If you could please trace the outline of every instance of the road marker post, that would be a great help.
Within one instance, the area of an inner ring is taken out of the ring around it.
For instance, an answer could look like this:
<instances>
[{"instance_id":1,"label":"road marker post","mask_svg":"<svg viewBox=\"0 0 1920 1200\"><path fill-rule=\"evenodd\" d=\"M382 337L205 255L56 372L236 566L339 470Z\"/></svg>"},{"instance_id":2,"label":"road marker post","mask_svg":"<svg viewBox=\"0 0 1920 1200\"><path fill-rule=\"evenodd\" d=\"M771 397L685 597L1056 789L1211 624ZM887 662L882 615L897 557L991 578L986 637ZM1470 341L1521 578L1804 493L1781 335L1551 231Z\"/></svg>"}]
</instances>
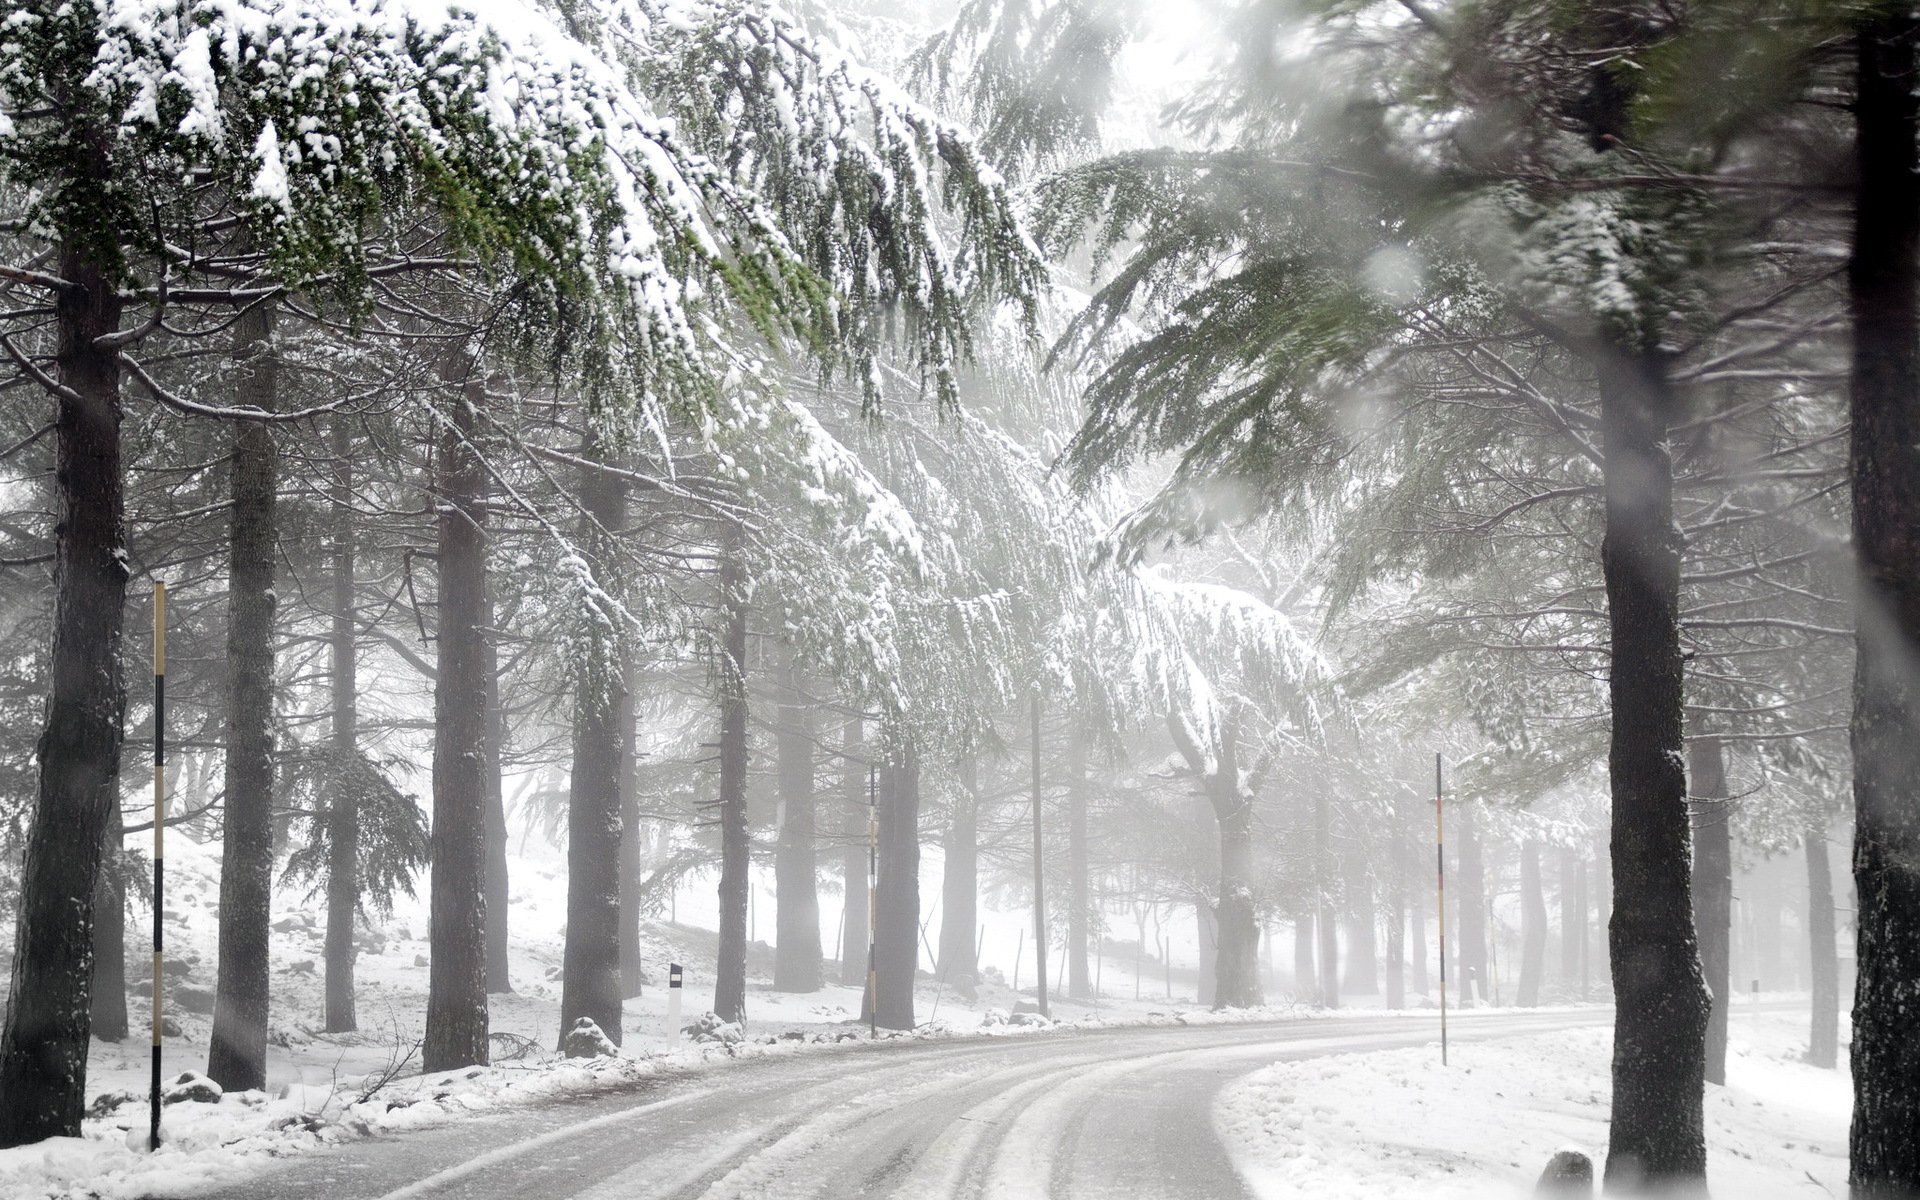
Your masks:
<instances>
[{"instance_id":1,"label":"road marker post","mask_svg":"<svg viewBox=\"0 0 1920 1200\"><path fill-rule=\"evenodd\" d=\"M670 1041L674 1039L679 1031L681 1012L683 984L683 969L679 963L668 963L668 974L667 1034Z\"/></svg>"},{"instance_id":2,"label":"road marker post","mask_svg":"<svg viewBox=\"0 0 1920 1200\"><path fill-rule=\"evenodd\" d=\"M164 945L164 833L166 813L165 752L165 626L166 584L156 578L153 593L154 630L153 769L153 900L151 1006L151 1054L149 1152L159 1148L162 1104L164 975L163 961Z\"/></svg>"},{"instance_id":3,"label":"road marker post","mask_svg":"<svg viewBox=\"0 0 1920 1200\"><path fill-rule=\"evenodd\" d=\"M1445 930L1446 917L1443 798L1444 792L1442 760L1441 753L1435 752L1435 792L1438 936L1439 954L1439 1004L1442 1066L1448 1065L1447 1005L1447 968Z\"/></svg>"},{"instance_id":4,"label":"road marker post","mask_svg":"<svg viewBox=\"0 0 1920 1200\"><path fill-rule=\"evenodd\" d=\"M869 767L868 876L868 907L867 1004L870 1020L870 1037L877 1037L877 1012L879 995L877 977L877 769L871 762Z\"/></svg>"}]
</instances>

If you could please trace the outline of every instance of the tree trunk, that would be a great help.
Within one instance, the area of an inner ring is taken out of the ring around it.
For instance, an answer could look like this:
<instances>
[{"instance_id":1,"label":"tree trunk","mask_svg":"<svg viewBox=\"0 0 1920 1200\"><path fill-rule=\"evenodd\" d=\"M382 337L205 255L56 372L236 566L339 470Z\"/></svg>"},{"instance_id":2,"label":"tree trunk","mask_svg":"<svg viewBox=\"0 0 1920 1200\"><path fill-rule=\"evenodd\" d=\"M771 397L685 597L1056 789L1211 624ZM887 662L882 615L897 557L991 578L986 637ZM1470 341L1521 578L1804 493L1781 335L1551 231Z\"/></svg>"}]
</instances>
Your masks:
<instances>
[{"instance_id":1,"label":"tree trunk","mask_svg":"<svg viewBox=\"0 0 1920 1200\"><path fill-rule=\"evenodd\" d=\"M503 769L506 746L506 715L500 701L498 644L495 636L498 620L491 586L483 608L487 633L481 643L487 707L484 769L484 811L486 987L489 994L511 994L510 929L510 883Z\"/></svg>"},{"instance_id":2,"label":"tree trunk","mask_svg":"<svg viewBox=\"0 0 1920 1200\"><path fill-rule=\"evenodd\" d=\"M91 1034L105 1041L118 1042L127 1037L129 1031L126 988L125 904L127 867L123 846L124 839L122 813L116 798L109 815L95 899L94 955L91 982Z\"/></svg>"},{"instance_id":3,"label":"tree trunk","mask_svg":"<svg viewBox=\"0 0 1920 1200\"><path fill-rule=\"evenodd\" d=\"M486 915L486 766L491 685L487 668L486 505L488 478L476 440L480 437L485 388L477 355L462 347L447 352L442 379L451 388L450 416L439 432L437 493L439 586L430 886L430 961L423 1069L429 1073L489 1062Z\"/></svg>"},{"instance_id":4,"label":"tree trunk","mask_svg":"<svg viewBox=\"0 0 1920 1200\"><path fill-rule=\"evenodd\" d=\"M645 980L641 940L641 893L644 841L638 794L640 757L636 721L640 677L632 650L623 656L623 681L618 716L624 745L620 779L622 827L619 856L619 943L621 992L624 999L641 995Z\"/></svg>"},{"instance_id":5,"label":"tree trunk","mask_svg":"<svg viewBox=\"0 0 1920 1200\"><path fill-rule=\"evenodd\" d=\"M960 786L952 804L951 821L944 840L944 865L942 881L942 928L938 967L941 978L954 983L962 977L978 979L976 929L978 922L977 893L978 852L977 838L978 798L977 762L974 749L963 751L959 764Z\"/></svg>"},{"instance_id":6,"label":"tree trunk","mask_svg":"<svg viewBox=\"0 0 1920 1200\"><path fill-rule=\"evenodd\" d=\"M232 462L227 651L229 673L218 950L217 996L206 1074L227 1090L260 1089L265 1085L270 958L269 951L274 830L272 731L275 690L273 638L277 476L275 436L267 423L242 421L236 426ZM236 330L234 358L239 405L273 411L277 389L274 308L262 302L241 314Z\"/></svg>"},{"instance_id":7,"label":"tree trunk","mask_svg":"<svg viewBox=\"0 0 1920 1200\"><path fill-rule=\"evenodd\" d=\"M1572 990L1579 985L1586 929L1584 866L1576 847L1562 847L1559 852L1560 963L1559 976L1562 986Z\"/></svg>"},{"instance_id":8,"label":"tree trunk","mask_svg":"<svg viewBox=\"0 0 1920 1200\"><path fill-rule=\"evenodd\" d=\"M1543 890L1539 843L1529 838L1521 847L1521 881L1523 912L1523 943L1521 968L1517 988L1516 1004L1521 1007L1537 1007L1545 964L1548 916Z\"/></svg>"},{"instance_id":9,"label":"tree trunk","mask_svg":"<svg viewBox=\"0 0 1920 1200\"><path fill-rule=\"evenodd\" d=\"M1227 739L1220 770L1209 780L1219 828L1221 869L1219 897L1215 911L1216 943L1214 1009L1256 1007L1263 1003L1258 956L1259 928L1253 894L1253 802L1241 786L1232 737Z\"/></svg>"},{"instance_id":10,"label":"tree trunk","mask_svg":"<svg viewBox=\"0 0 1920 1200\"><path fill-rule=\"evenodd\" d=\"M1348 903L1348 964L1344 990L1348 995L1370 996L1379 994L1377 918L1372 876L1363 852L1357 850L1345 858L1344 890Z\"/></svg>"},{"instance_id":11,"label":"tree trunk","mask_svg":"<svg viewBox=\"0 0 1920 1200\"><path fill-rule=\"evenodd\" d=\"M1338 933L1331 864L1332 860L1329 802L1324 789L1316 789L1313 812L1314 861L1314 877L1318 899L1316 924L1319 937L1318 975L1321 986L1319 999L1322 1007L1339 1008Z\"/></svg>"},{"instance_id":12,"label":"tree trunk","mask_svg":"<svg viewBox=\"0 0 1920 1200\"><path fill-rule=\"evenodd\" d=\"M331 569L330 660L332 785L325 790L328 856L327 911L324 947L323 1029L327 1032L356 1031L354 922L359 900L359 794L349 782L357 776L357 666L355 612L356 513L353 506L353 471L351 433L345 417L334 416L329 433L333 476L331 492L333 549Z\"/></svg>"},{"instance_id":13,"label":"tree trunk","mask_svg":"<svg viewBox=\"0 0 1920 1200\"><path fill-rule=\"evenodd\" d=\"M742 531L731 525L724 536L718 581L725 620L718 666L720 718L718 807L722 862L719 884L719 929L714 1011L724 1021L741 1021L745 1014L747 934L751 857L747 807L748 703L746 672L748 617Z\"/></svg>"},{"instance_id":14,"label":"tree trunk","mask_svg":"<svg viewBox=\"0 0 1920 1200\"><path fill-rule=\"evenodd\" d=\"M1693 912L1702 969L1711 994L1711 1008L1706 1034L1704 1077L1708 1083L1726 1084L1727 1029L1730 998L1730 950L1732 901L1731 812L1725 773L1723 742L1711 735L1694 737L1691 742L1693 862Z\"/></svg>"},{"instance_id":15,"label":"tree trunk","mask_svg":"<svg viewBox=\"0 0 1920 1200\"><path fill-rule=\"evenodd\" d=\"M1615 1000L1612 1131L1605 1174L1609 1190L1704 1187L1703 1083L1706 1028L1711 1007L1694 934L1690 889L1691 857L1683 755L1683 663L1679 639L1680 537L1674 522L1668 428L1676 404L1660 352L1608 344L1599 362L1607 520L1602 552L1611 637L1609 770L1613 805L1611 858L1617 876L1609 945Z\"/></svg>"},{"instance_id":16,"label":"tree trunk","mask_svg":"<svg viewBox=\"0 0 1920 1200\"><path fill-rule=\"evenodd\" d=\"M1816 824L1808 828L1804 845L1807 866L1811 992L1811 1024L1807 1061L1813 1066L1832 1069L1837 1065L1838 1033L1838 970L1833 887L1824 825Z\"/></svg>"},{"instance_id":17,"label":"tree trunk","mask_svg":"<svg viewBox=\"0 0 1920 1200\"><path fill-rule=\"evenodd\" d=\"M1297 1002L1312 1003L1317 999L1318 989L1315 966L1315 943L1314 920L1312 912L1295 915L1292 923L1294 938L1294 997Z\"/></svg>"},{"instance_id":18,"label":"tree trunk","mask_svg":"<svg viewBox=\"0 0 1920 1200\"><path fill-rule=\"evenodd\" d=\"M1409 861L1404 835L1405 830L1396 805L1389 818L1389 870L1386 882L1388 917L1386 953L1386 1005L1391 1011L1405 1008L1406 910L1406 898Z\"/></svg>"},{"instance_id":19,"label":"tree trunk","mask_svg":"<svg viewBox=\"0 0 1920 1200\"><path fill-rule=\"evenodd\" d=\"M847 717L843 736L842 867L844 887L840 974L842 986L865 988L868 968L869 916L867 824L868 816L868 769L862 758L862 721L858 713Z\"/></svg>"},{"instance_id":20,"label":"tree trunk","mask_svg":"<svg viewBox=\"0 0 1920 1200\"><path fill-rule=\"evenodd\" d=\"M1463 803L1458 806L1458 913L1455 927L1460 1003L1462 1007L1472 1007L1482 1000L1491 998L1487 948L1485 876L1482 852L1471 805Z\"/></svg>"},{"instance_id":21,"label":"tree trunk","mask_svg":"<svg viewBox=\"0 0 1920 1200\"><path fill-rule=\"evenodd\" d=\"M804 692L804 681L798 669L789 663L775 750L779 795L779 826L776 856L776 950L774 988L781 991L807 993L819 991L824 981L817 880L816 815L814 759L816 732L812 706Z\"/></svg>"},{"instance_id":22,"label":"tree trunk","mask_svg":"<svg viewBox=\"0 0 1920 1200\"><path fill-rule=\"evenodd\" d=\"M1089 969L1089 920L1090 910L1089 875L1087 754L1084 734L1075 721L1069 731L1068 842L1069 889L1067 964L1067 994L1076 999L1090 998L1093 992ZM1216 987L1216 1005L1222 1004L1220 990Z\"/></svg>"},{"instance_id":23,"label":"tree trunk","mask_svg":"<svg viewBox=\"0 0 1920 1200\"><path fill-rule=\"evenodd\" d=\"M919 787L917 754L910 744L892 751L901 760L882 769L879 820L879 870L876 894L876 936L877 1012L863 1012L863 1017L876 1018L880 1028L909 1031L915 1027L914 982L919 956L918 825Z\"/></svg>"},{"instance_id":24,"label":"tree trunk","mask_svg":"<svg viewBox=\"0 0 1920 1200\"><path fill-rule=\"evenodd\" d=\"M568 884L559 1035L560 1042L580 1017L590 1018L616 1046L622 1042L622 992L620 976L619 854L623 834L620 783L631 731L621 729L623 615L612 606L621 589L616 577L614 540L626 527L627 491L624 481L604 471L586 469L580 484L581 522L580 539L595 596L579 595L577 619L586 625L574 647L572 767L568 803ZM587 448L588 459L602 462L603 450L596 442Z\"/></svg>"},{"instance_id":25,"label":"tree trunk","mask_svg":"<svg viewBox=\"0 0 1920 1200\"><path fill-rule=\"evenodd\" d=\"M120 370L115 351L101 349L96 339L120 329L122 301L114 282L83 253L69 249L60 254L59 274L73 286L56 297L58 379L67 393L56 400L55 607L46 722L38 744L39 771L36 798L24 854L7 1017L0 1039L0 1148L80 1133L89 1035L94 905L101 856L116 788L125 704L120 648L126 580L124 489L120 450ZM103 149L83 164L96 181L109 173Z\"/></svg>"}]
</instances>

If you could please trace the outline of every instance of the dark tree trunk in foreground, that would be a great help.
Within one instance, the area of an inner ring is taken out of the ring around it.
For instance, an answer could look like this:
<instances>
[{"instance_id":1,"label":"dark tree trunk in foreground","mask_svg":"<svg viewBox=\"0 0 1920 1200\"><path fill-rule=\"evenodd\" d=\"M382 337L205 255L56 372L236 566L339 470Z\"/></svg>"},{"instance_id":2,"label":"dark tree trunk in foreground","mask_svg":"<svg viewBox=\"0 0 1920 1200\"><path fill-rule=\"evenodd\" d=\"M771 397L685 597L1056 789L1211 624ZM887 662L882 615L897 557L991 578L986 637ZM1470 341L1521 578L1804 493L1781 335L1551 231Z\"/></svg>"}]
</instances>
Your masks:
<instances>
[{"instance_id":1,"label":"dark tree trunk in foreground","mask_svg":"<svg viewBox=\"0 0 1920 1200\"><path fill-rule=\"evenodd\" d=\"M1834 1068L1837 1064L1839 1011L1838 969L1833 884L1824 827L1816 825L1808 829L1804 844L1808 877L1808 918L1811 984L1811 1023L1807 1061L1815 1067Z\"/></svg>"},{"instance_id":2,"label":"dark tree trunk in foreground","mask_svg":"<svg viewBox=\"0 0 1920 1200\"><path fill-rule=\"evenodd\" d=\"M1523 843L1521 853L1522 927L1523 938L1522 961L1516 992L1516 1004L1521 1007L1537 1007L1545 965L1548 916L1543 889L1539 842L1529 839Z\"/></svg>"},{"instance_id":3,"label":"dark tree trunk in foreground","mask_svg":"<svg viewBox=\"0 0 1920 1200\"><path fill-rule=\"evenodd\" d=\"M620 791L622 810L622 831L619 855L619 925L621 994L627 999L642 994L645 978L641 939L643 852L645 843L639 799L639 752L637 742L636 713L640 677L631 651L625 659L618 717L625 746L622 760Z\"/></svg>"},{"instance_id":4,"label":"dark tree trunk in foreground","mask_svg":"<svg viewBox=\"0 0 1920 1200\"><path fill-rule=\"evenodd\" d=\"M324 1029L328 1032L348 1032L357 1029L354 980L356 949L352 932L359 898L359 821L357 789L347 785L350 765L357 765L357 671L354 582L356 513L353 508L351 438L345 418L335 417L330 432L333 479L331 494L333 525L332 588L329 643L331 686L331 749L333 785L325 790L328 853L327 914L324 948Z\"/></svg>"},{"instance_id":5,"label":"dark tree trunk in foreground","mask_svg":"<svg viewBox=\"0 0 1920 1200\"><path fill-rule=\"evenodd\" d=\"M486 743L483 767L484 809L486 988L489 994L512 994L509 939L510 925L510 885L503 769L506 744L506 718L500 699L498 645L494 633L498 622L490 585L483 609L483 623L489 632L481 639L482 667L486 680Z\"/></svg>"},{"instance_id":6,"label":"dark tree trunk in foreground","mask_svg":"<svg viewBox=\"0 0 1920 1200\"><path fill-rule=\"evenodd\" d=\"M91 1035L104 1041L121 1042L129 1033L126 987L125 903L127 866L123 848L124 836L121 812L116 798L109 816L95 898L94 956L91 983Z\"/></svg>"},{"instance_id":7,"label":"dark tree trunk in foreground","mask_svg":"<svg viewBox=\"0 0 1920 1200\"><path fill-rule=\"evenodd\" d=\"M714 1013L727 1022L744 1020L751 849L747 808L748 731L748 698L746 676L748 617L741 531L735 527L726 531L718 579L724 621L717 667L720 712L718 821L721 841L721 869L719 883L719 928Z\"/></svg>"},{"instance_id":8,"label":"dark tree trunk in foreground","mask_svg":"<svg viewBox=\"0 0 1920 1200\"><path fill-rule=\"evenodd\" d=\"M437 488L439 587L430 889L430 969L423 1066L428 1073L489 1062L485 882L486 770L489 712L486 577L488 476L478 448L486 392L477 356L462 349L449 351L442 367L450 418L439 432Z\"/></svg>"},{"instance_id":9,"label":"dark tree trunk in foreground","mask_svg":"<svg viewBox=\"0 0 1920 1200\"><path fill-rule=\"evenodd\" d=\"M1091 998L1093 988L1089 965L1090 917L1087 753L1084 735L1076 723L1069 731L1068 758L1068 836L1069 902L1067 928L1067 995L1077 999ZM1216 1005L1220 993L1216 987Z\"/></svg>"},{"instance_id":10,"label":"dark tree trunk in foreground","mask_svg":"<svg viewBox=\"0 0 1920 1200\"><path fill-rule=\"evenodd\" d=\"M1711 996L1703 1072L1706 1082L1725 1085L1730 987L1730 950L1732 907L1732 851L1730 831L1730 805L1726 780L1723 742L1715 736L1696 736L1690 743L1692 786L1691 811L1693 840L1693 912L1701 965Z\"/></svg>"},{"instance_id":11,"label":"dark tree trunk in foreground","mask_svg":"<svg viewBox=\"0 0 1920 1200\"><path fill-rule=\"evenodd\" d=\"M1319 943L1318 974L1320 985L1319 1003L1325 1008L1337 1008L1339 1004L1338 942L1336 909L1333 893L1331 835L1329 801L1324 789L1316 789L1313 811L1313 847L1314 879L1317 895L1316 925Z\"/></svg>"},{"instance_id":12,"label":"dark tree trunk in foreground","mask_svg":"<svg viewBox=\"0 0 1920 1200\"><path fill-rule=\"evenodd\" d=\"M272 720L274 706L273 591L277 473L275 437L263 422L241 422L235 427L231 485L227 652L229 673L218 950L217 997L206 1074L228 1091L264 1088L269 998L271 890L274 843ZM239 405L273 410L277 386L273 306L260 303L239 317L234 357Z\"/></svg>"},{"instance_id":13,"label":"dark tree trunk in foreground","mask_svg":"<svg viewBox=\"0 0 1920 1200\"><path fill-rule=\"evenodd\" d=\"M876 902L877 1023L882 1028L907 1031L915 1027L914 983L919 957L919 771L916 752L910 744L893 752L904 761L886 766L881 773L879 824L879 870ZM863 1019L876 1014L863 1010Z\"/></svg>"},{"instance_id":14,"label":"dark tree trunk in foreground","mask_svg":"<svg viewBox=\"0 0 1920 1200\"><path fill-rule=\"evenodd\" d=\"M1674 523L1668 429L1677 404L1660 354L1608 344L1600 355L1599 376L1604 447L1606 528L1601 552L1611 634L1610 670L1612 834L1615 904L1608 937L1615 1001L1612 1126L1605 1176L1609 1190L1704 1187L1703 1089L1706 1030L1711 1005L1694 935L1687 786L1683 766L1683 665L1679 636L1680 536Z\"/></svg>"},{"instance_id":15,"label":"dark tree trunk in foreground","mask_svg":"<svg viewBox=\"0 0 1920 1200\"><path fill-rule=\"evenodd\" d=\"M122 302L117 288L86 255L69 249L60 255L59 275L74 286L56 298L58 399L55 420L55 604L46 725L40 737L37 791L24 853L6 1023L0 1035L0 1148L81 1132L89 1033L94 903L102 850L116 788L125 703L120 653L126 574L119 367L115 351L100 349L97 339L120 329ZM97 181L109 173L103 152L81 166Z\"/></svg>"},{"instance_id":16,"label":"dark tree trunk in foreground","mask_svg":"<svg viewBox=\"0 0 1920 1200\"><path fill-rule=\"evenodd\" d=\"M776 954L774 984L775 990L806 993L819 991L824 983L817 875L816 820L814 758L816 736L813 709L805 693L800 672L789 664L776 744L779 820L775 867L776 883Z\"/></svg>"},{"instance_id":17,"label":"dark tree trunk in foreground","mask_svg":"<svg viewBox=\"0 0 1920 1200\"><path fill-rule=\"evenodd\" d=\"M1487 949L1485 875L1481 845L1471 804L1459 804L1457 874L1458 911L1453 937L1457 942L1458 984L1461 1007L1469 1007L1491 999Z\"/></svg>"},{"instance_id":18,"label":"dark tree trunk in foreground","mask_svg":"<svg viewBox=\"0 0 1920 1200\"><path fill-rule=\"evenodd\" d=\"M621 721L623 617L610 606L620 589L614 574L615 538L626 526L627 492L624 481L606 472L587 469L580 482L581 524L579 537L599 599L591 603L582 598L583 611L576 619L590 622L573 665L573 739L568 811L568 883L559 1036L561 1041L580 1017L590 1018L616 1046L622 1042L622 991L619 974L619 863L623 814L619 786L628 747ZM601 449L590 445L586 455L598 462Z\"/></svg>"},{"instance_id":19,"label":"dark tree trunk in foreground","mask_svg":"<svg viewBox=\"0 0 1920 1200\"><path fill-rule=\"evenodd\" d=\"M1851 738L1854 776L1857 966L1851 1058L1855 1098L1850 1151L1850 1182L1857 1199L1920 1196L1920 1040L1914 1036L1914 1007L1920 996L1920 361L1916 360L1920 331L1915 292L1920 291L1920 181L1916 181L1915 41L1920 27L1910 6L1870 8L1858 32L1856 128L1857 193L1849 288L1853 324L1851 473L1854 542L1857 558L1856 651Z\"/></svg>"},{"instance_id":20,"label":"dark tree trunk in foreground","mask_svg":"<svg viewBox=\"0 0 1920 1200\"><path fill-rule=\"evenodd\" d=\"M978 850L977 839L978 793L977 763L973 749L964 750L958 766L960 787L952 802L951 820L943 840L942 915L938 965L939 977L949 982L978 977L976 930L978 922L977 893Z\"/></svg>"},{"instance_id":21,"label":"dark tree trunk in foreground","mask_svg":"<svg viewBox=\"0 0 1920 1200\"><path fill-rule=\"evenodd\" d=\"M865 987L868 967L869 914L868 817L868 766L863 760L862 720L857 714L848 717L844 730L841 817L844 900L841 939L840 979L843 986Z\"/></svg>"}]
</instances>

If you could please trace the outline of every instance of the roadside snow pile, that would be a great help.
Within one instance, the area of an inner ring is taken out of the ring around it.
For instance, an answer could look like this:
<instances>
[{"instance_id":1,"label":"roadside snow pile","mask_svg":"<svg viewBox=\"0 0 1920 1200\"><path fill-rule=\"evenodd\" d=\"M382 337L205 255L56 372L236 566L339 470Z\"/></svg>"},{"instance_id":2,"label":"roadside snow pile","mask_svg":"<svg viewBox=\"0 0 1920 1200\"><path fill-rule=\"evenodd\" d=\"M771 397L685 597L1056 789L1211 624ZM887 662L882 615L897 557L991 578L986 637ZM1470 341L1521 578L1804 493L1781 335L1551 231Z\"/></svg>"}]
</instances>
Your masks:
<instances>
[{"instance_id":1,"label":"roadside snow pile","mask_svg":"<svg viewBox=\"0 0 1920 1200\"><path fill-rule=\"evenodd\" d=\"M1417 1195L1424 1200L1486 1200L1528 1196L1550 1158L1570 1146L1604 1160L1609 1106L1610 1030L1582 1029L1488 1042L1455 1042L1451 1067L1440 1067L1437 1046L1279 1063L1230 1085L1215 1104L1214 1125L1256 1200L1356 1200ZM1706 1104L1711 1184L1717 1194L1763 1199L1845 1194L1849 1086L1844 1072L1817 1070L1795 1060L1799 1019L1783 1013L1779 1018L1755 1017L1749 1029L1736 1028L1730 1055L1728 1088L1709 1087Z\"/></svg>"},{"instance_id":2,"label":"roadside snow pile","mask_svg":"<svg viewBox=\"0 0 1920 1200\"><path fill-rule=\"evenodd\" d=\"M587 1058L610 1057L618 1054L618 1048L591 1017L578 1017L562 1039L562 1051L567 1058Z\"/></svg>"}]
</instances>

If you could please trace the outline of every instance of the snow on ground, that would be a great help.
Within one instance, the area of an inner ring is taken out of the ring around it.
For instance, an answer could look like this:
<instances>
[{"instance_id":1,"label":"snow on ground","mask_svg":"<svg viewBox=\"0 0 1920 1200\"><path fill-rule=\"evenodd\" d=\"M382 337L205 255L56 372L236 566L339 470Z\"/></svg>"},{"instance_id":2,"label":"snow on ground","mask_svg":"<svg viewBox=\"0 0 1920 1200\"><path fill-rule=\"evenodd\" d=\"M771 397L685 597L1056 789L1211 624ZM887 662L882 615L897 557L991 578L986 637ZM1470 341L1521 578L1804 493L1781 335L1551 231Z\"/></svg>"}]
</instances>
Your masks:
<instances>
[{"instance_id":1,"label":"snow on ground","mask_svg":"<svg viewBox=\"0 0 1920 1200\"><path fill-rule=\"evenodd\" d=\"M1450 1067L1440 1067L1437 1043L1423 1048L1277 1064L1238 1081L1223 1092L1214 1110L1216 1127L1257 1200L1354 1200L1418 1194L1425 1200L1487 1200L1527 1196L1555 1150L1577 1148L1602 1164L1607 1140L1611 1030L1583 1029L1482 1043L1454 1042ZM1709 1086L1706 1105L1711 1185L1717 1195L1766 1200L1845 1195L1850 1083L1845 1070L1816 1069L1801 1061L1806 1039L1805 1012L1761 1011L1737 1001L1731 1020L1728 1087Z\"/></svg>"}]
</instances>

